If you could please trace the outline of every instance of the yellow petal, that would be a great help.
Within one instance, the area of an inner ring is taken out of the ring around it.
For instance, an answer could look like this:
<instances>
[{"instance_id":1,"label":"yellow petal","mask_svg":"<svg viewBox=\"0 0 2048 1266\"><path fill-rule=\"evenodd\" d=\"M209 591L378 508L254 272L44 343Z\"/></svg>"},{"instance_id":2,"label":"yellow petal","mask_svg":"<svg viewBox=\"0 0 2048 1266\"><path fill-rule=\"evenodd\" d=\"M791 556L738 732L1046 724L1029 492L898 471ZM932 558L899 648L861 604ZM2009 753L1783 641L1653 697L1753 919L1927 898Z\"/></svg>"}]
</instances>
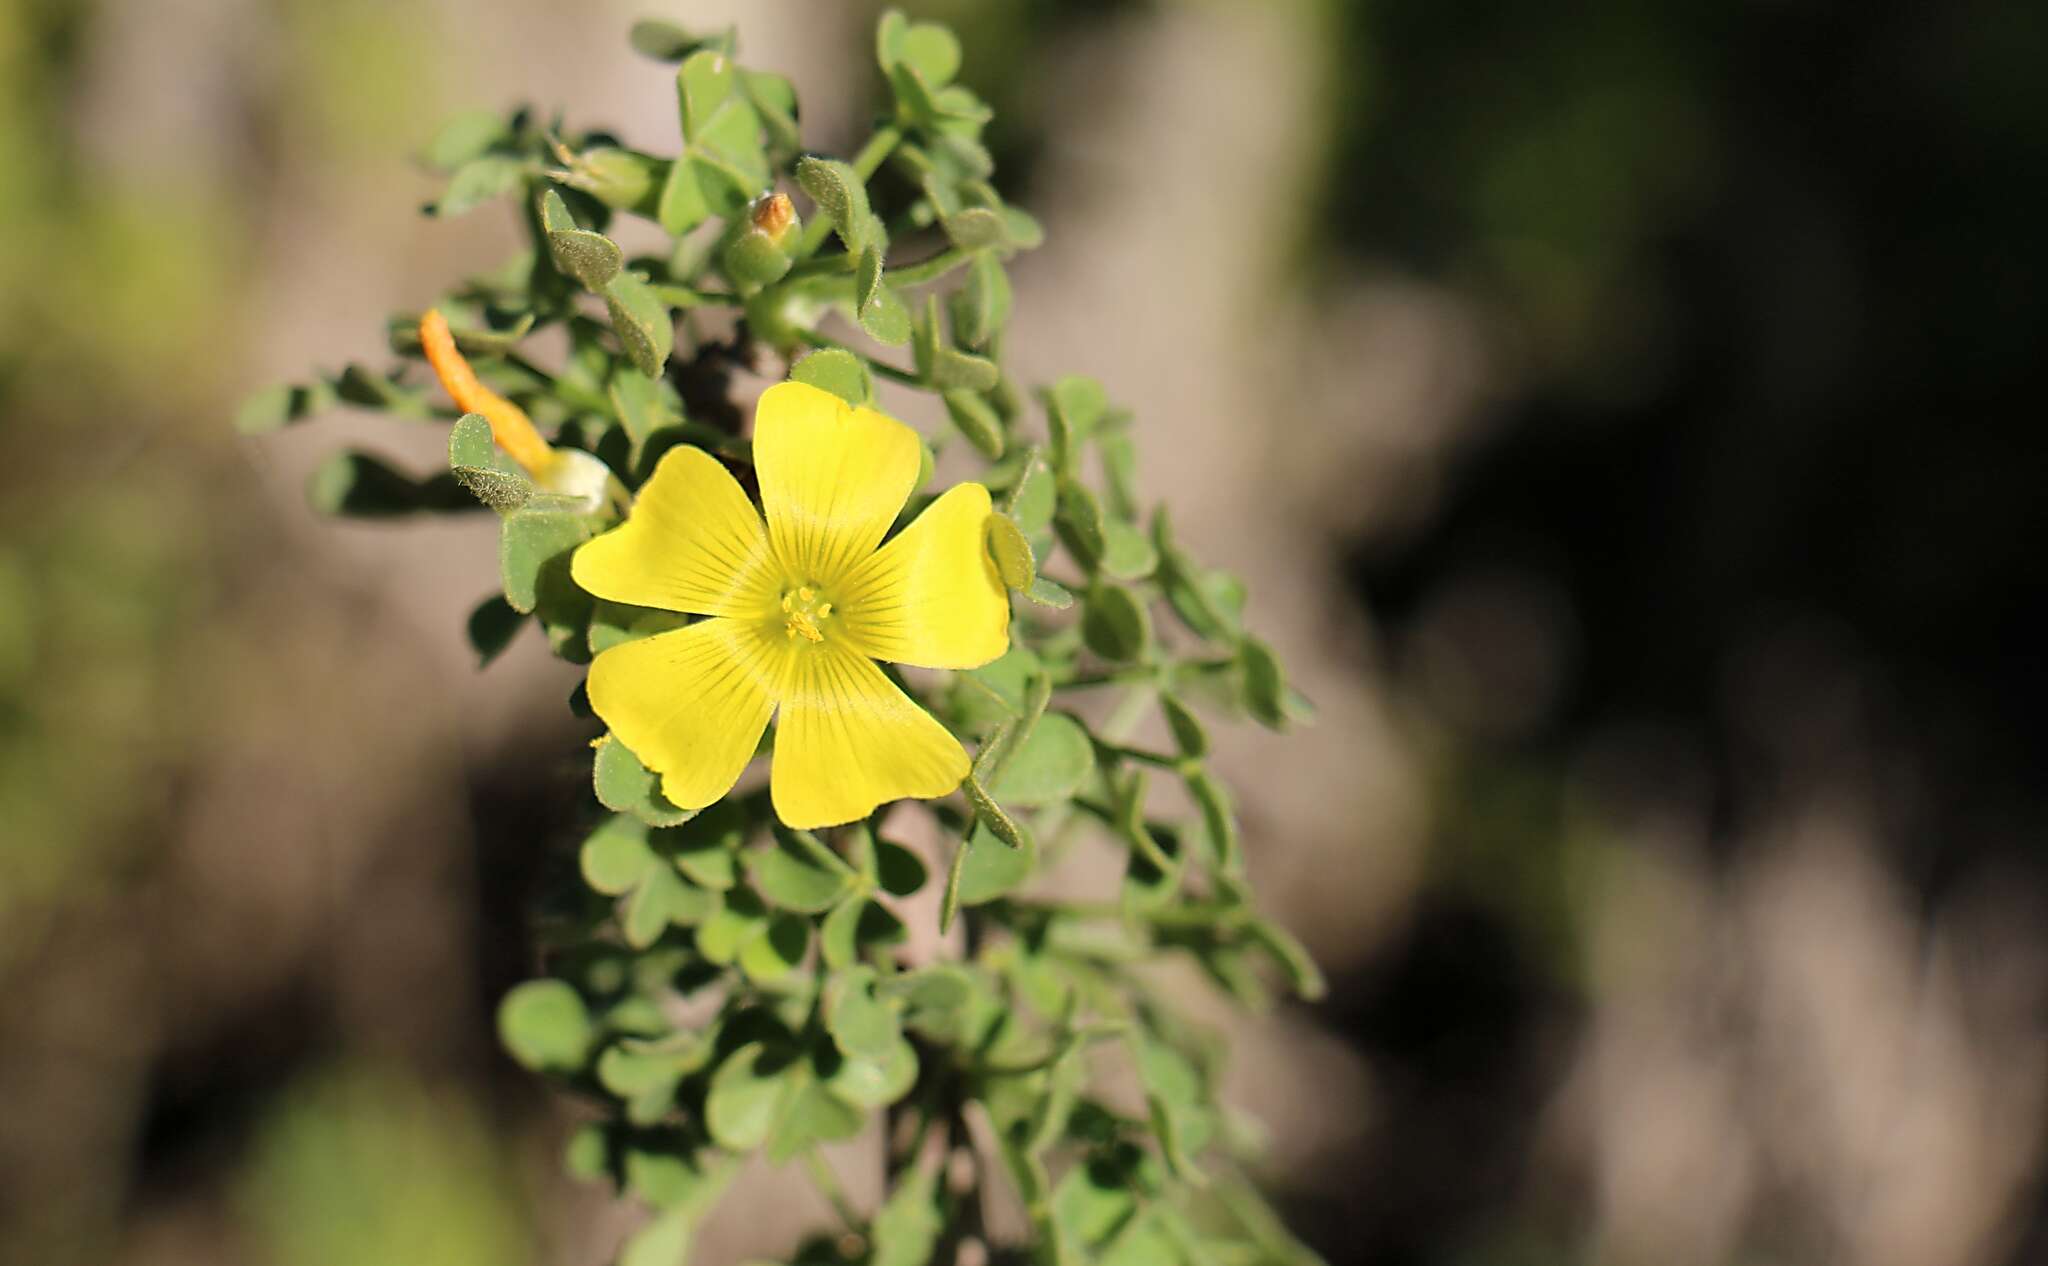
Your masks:
<instances>
[{"instance_id":1,"label":"yellow petal","mask_svg":"<svg viewBox=\"0 0 2048 1266\"><path fill-rule=\"evenodd\" d=\"M590 668L588 690L592 707L617 738L662 776L663 795L681 808L698 809L713 803L731 789L753 754L787 678L792 658L787 637L758 623L719 618L699 622L678 630L622 644L597 655Z\"/></svg>"},{"instance_id":2,"label":"yellow petal","mask_svg":"<svg viewBox=\"0 0 2048 1266\"><path fill-rule=\"evenodd\" d=\"M869 408L855 409L831 393L803 384L785 381L764 392L757 406L753 448L770 540L791 577L799 582L829 586L874 550L908 498L920 468L920 441L912 429Z\"/></svg>"},{"instance_id":3,"label":"yellow petal","mask_svg":"<svg viewBox=\"0 0 2048 1266\"><path fill-rule=\"evenodd\" d=\"M696 447L670 448L636 498L625 524L579 547L571 563L575 582L593 595L616 602L700 614L756 618L774 612L779 596L779 580L763 524L741 487L717 460Z\"/></svg>"},{"instance_id":4,"label":"yellow petal","mask_svg":"<svg viewBox=\"0 0 2048 1266\"><path fill-rule=\"evenodd\" d=\"M863 818L884 802L907 797L934 798L955 790L969 771L969 761L959 741L890 681L873 661L851 649L828 642L799 652L779 721L771 778L771 797L778 817L791 828L812 829Z\"/></svg>"},{"instance_id":5,"label":"yellow petal","mask_svg":"<svg viewBox=\"0 0 2048 1266\"><path fill-rule=\"evenodd\" d=\"M924 667L956 669L977 667L999 657L1007 649L1010 606L1007 591L985 544L986 522L992 509L988 493L980 484L965 483L952 488L926 509L911 525L854 569L837 589L844 632L855 646L874 658Z\"/></svg>"}]
</instances>

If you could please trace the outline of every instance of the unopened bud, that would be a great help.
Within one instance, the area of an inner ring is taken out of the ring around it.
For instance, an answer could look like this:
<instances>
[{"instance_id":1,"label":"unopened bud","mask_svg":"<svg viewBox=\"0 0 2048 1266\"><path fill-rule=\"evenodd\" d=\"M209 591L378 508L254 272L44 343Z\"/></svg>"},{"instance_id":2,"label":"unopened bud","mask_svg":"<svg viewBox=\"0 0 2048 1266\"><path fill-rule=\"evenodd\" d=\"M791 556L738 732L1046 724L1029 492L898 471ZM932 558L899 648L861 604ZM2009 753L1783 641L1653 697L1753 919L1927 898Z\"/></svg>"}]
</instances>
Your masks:
<instances>
[{"instance_id":1,"label":"unopened bud","mask_svg":"<svg viewBox=\"0 0 2048 1266\"><path fill-rule=\"evenodd\" d=\"M780 192L763 195L750 206L745 224L728 242L721 255L723 270L741 291L751 291L773 283L789 272L793 262L789 251L795 244L800 228L797 215L789 198Z\"/></svg>"},{"instance_id":2,"label":"unopened bud","mask_svg":"<svg viewBox=\"0 0 2048 1266\"><path fill-rule=\"evenodd\" d=\"M792 201L782 192L772 192L755 200L750 209L751 226L766 235L776 246L787 248L801 226Z\"/></svg>"}]
</instances>

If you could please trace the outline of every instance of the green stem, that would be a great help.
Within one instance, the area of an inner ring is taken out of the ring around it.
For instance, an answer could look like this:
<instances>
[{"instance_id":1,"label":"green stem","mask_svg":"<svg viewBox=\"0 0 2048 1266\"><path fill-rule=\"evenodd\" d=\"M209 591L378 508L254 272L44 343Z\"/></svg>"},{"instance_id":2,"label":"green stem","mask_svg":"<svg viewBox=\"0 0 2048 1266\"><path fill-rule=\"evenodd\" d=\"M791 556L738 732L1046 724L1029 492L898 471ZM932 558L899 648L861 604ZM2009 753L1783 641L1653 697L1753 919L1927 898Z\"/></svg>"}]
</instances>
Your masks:
<instances>
[{"instance_id":1,"label":"green stem","mask_svg":"<svg viewBox=\"0 0 2048 1266\"><path fill-rule=\"evenodd\" d=\"M846 1194L836 1175L815 1148L805 1148L800 1157L812 1182L832 1206L849 1230L859 1232L864 1228L865 1222Z\"/></svg>"},{"instance_id":2,"label":"green stem","mask_svg":"<svg viewBox=\"0 0 2048 1266\"><path fill-rule=\"evenodd\" d=\"M887 281L898 286L912 286L934 281L969 261L973 253L954 248L913 264L890 270L887 274Z\"/></svg>"}]
</instances>

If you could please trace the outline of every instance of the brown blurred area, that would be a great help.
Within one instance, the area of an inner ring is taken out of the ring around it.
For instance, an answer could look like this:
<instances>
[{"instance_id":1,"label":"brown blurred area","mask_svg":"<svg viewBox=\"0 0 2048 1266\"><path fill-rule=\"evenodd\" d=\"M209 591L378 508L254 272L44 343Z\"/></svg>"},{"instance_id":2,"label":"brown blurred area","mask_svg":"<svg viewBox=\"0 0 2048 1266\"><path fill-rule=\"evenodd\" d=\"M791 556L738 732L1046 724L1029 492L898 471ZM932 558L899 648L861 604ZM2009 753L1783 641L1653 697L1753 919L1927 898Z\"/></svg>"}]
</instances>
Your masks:
<instances>
[{"instance_id":1,"label":"brown blurred area","mask_svg":"<svg viewBox=\"0 0 2048 1266\"><path fill-rule=\"evenodd\" d=\"M2043 886L2042 447L2031 393L2048 254L2036 236L2048 93L2024 51L2048 31L2021 6L1207 3L948 2L910 6L959 24L969 79L995 101L1006 192L1042 216L1049 244L1016 266L1021 376L1093 373L1139 415L1142 481L1200 554L1249 578L1253 625L1279 649L1319 716L1297 734L1219 733L1263 900L1308 941L1334 983L1331 1002L1237 1022L1236 1099L1271 1135L1265 1177L1305 1238L1334 1263L1969 1266L2048 1260L2048 892ZM603 1262L634 1215L557 1176L566 1111L496 1052L490 1008L527 967L522 915L542 858L571 835L584 771L564 702L575 678L531 635L479 674L460 626L496 582L492 526L476 517L376 525L320 520L301 493L312 464L344 440L431 469L446 449L437 428L345 413L253 442L228 425L241 393L317 365L384 362L383 320L511 244L502 213L423 219L435 185L410 158L447 110L531 101L658 150L673 145L673 85L623 41L635 16L740 26L743 57L797 81L808 147L841 148L868 111L870 6L758 0L0 0L0 436L0 1261L134 1263ZM788 1251L798 1217L736 1195L699 1243L700 1262Z\"/></svg>"}]
</instances>

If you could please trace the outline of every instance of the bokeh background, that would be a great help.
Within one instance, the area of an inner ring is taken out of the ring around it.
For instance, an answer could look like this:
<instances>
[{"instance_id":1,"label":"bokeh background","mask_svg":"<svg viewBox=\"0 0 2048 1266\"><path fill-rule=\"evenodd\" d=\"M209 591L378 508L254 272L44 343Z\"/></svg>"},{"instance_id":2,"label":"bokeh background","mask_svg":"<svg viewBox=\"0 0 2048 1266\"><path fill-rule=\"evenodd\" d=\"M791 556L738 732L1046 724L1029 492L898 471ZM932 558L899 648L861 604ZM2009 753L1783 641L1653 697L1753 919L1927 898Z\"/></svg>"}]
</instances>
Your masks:
<instances>
[{"instance_id":1,"label":"bokeh background","mask_svg":"<svg viewBox=\"0 0 2048 1266\"><path fill-rule=\"evenodd\" d=\"M1045 221L1049 245L1019 262L1017 355L1028 376L1091 372L1139 412L1143 477L1202 555L1251 577L1254 617L1321 711L1299 734L1229 736L1256 883L1327 968L1332 999L1242 1025L1235 1097L1272 1131L1266 1178L1304 1238L1339 1266L1800 1263L1959 1266L2048 1261L2048 901L2041 421L2048 7L1998 0L1896 5L1805 0L923 1L966 39L966 77L998 106L999 183ZM344 440L433 467L439 432L347 413L255 442L228 425L242 393L317 365L383 361L382 320L513 240L502 213L424 220L435 183L409 158L453 108L534 101L658 150L674 144L671 82L623 42L633 17L739 24L745 59L796 78L811 148L854 137L875 101L867 4L779 0L0 0L0 1262L547 1265L603 1262L633 1217L555 1175L564 1110L495 1051L490 1008L527 966L520 919L537 858L570 830L580 778L564 669L532 638L479 675L459 631L495 574L489 522L330 523L305 508L306 472ZM734 1201L697 1260L784 1249L812 1205Z\"/></svg>"}]
</instances>

